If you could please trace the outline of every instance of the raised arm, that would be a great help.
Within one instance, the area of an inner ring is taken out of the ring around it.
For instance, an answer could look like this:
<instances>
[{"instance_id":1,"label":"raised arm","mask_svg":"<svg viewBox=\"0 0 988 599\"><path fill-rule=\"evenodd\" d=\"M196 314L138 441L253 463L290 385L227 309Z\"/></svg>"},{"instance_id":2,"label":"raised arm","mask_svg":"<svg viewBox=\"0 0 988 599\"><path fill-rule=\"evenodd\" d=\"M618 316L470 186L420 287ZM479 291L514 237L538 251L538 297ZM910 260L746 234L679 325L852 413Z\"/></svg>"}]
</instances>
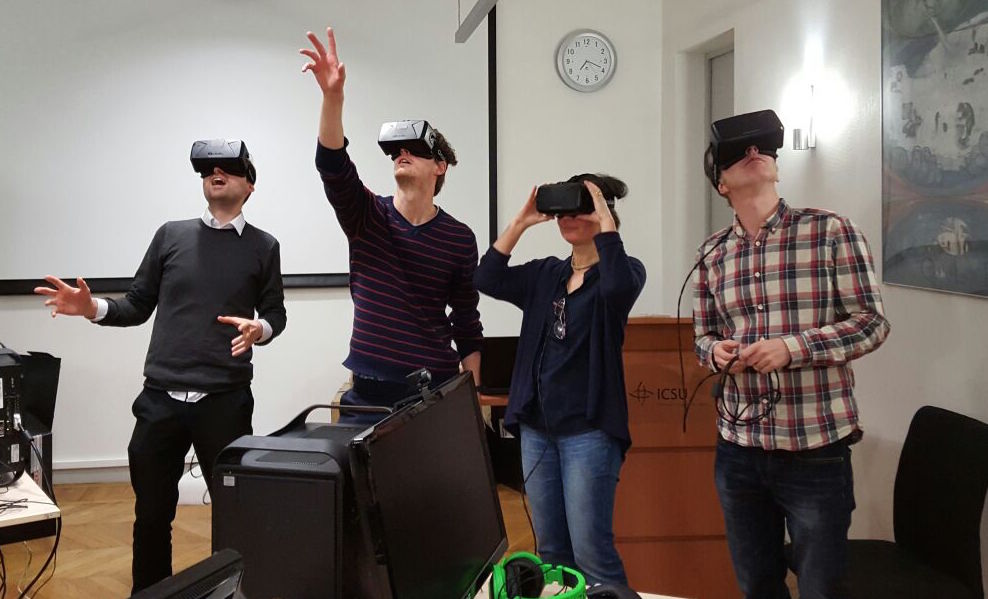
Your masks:
<instances>
[{"instance_id":1,"label":"raised arm","mask_svg":"<svg viewBox=\"0 0 988 599\"><path fill-rule=\"evenodd\" d=\"M348 238L352 239L361 235L372 220L382 224L386 219L384 210L373 193L364 186L345 148L347 143L344 134L342 121L343 91L346 74L344 65L339 61L334 31L327 27L327 45L323 45L316 35L311 32L306 33L313 48L299 51L311 60L303 68L303 72L311 71L322 93L322 104L315 162L324 186L325 193L336 214L337 219Z\"/></svg>"},{"instance_id":2,"label":"raised arm","mask_svg":"<svg viewBox=\"0 0 988 599\"><path fill-rule=\"evenodd\" d=\"M343 91L346 74L344 65L339 60L336 46L335 33L330 26L326 29L327 36L326 47L313 32L306 32L313 49L300 49L299 52L309 58L310 62L303 67L303 72L311 71L322 92L322 105L319 130L319 142L325 147L333 150L342 149L344 145L344 136L342 118L342 112L344 96Z\"/></svg>"},{"instance_id":3,"label":"raised arm","mask_svg":"<svg viewBox=\"0 0 988 599\"><path fill-rule=\"evenodd\" d=\"M551 220L551 216L539 213L535 207L535 198L537 187L533 187L525 204L481 260L474 275L474 282L479 291L496 299L507 301L522 309L527 290L529 275L532 269L531 263L519 266L509 267L508 262L511 253L522 235L530 226Z\"/></svg>"},{"instance_id":4,"label":"raised arm","mask_svg":"<svg viewBox=\"0 0 988 599\"><path fill-rule=\"evenodd\" d=\"M600 233L594 237L594 241L600 260L599 267L601 290L610 307L627 315L645 285L645 270L640 261L630 258L625 251L623 243L617 231L616 224L600 189L593 182L585 180L583 184L589 190L594 203L594 213L577 215L578 219L600 223Z\"/></svg>"}]
</instances>

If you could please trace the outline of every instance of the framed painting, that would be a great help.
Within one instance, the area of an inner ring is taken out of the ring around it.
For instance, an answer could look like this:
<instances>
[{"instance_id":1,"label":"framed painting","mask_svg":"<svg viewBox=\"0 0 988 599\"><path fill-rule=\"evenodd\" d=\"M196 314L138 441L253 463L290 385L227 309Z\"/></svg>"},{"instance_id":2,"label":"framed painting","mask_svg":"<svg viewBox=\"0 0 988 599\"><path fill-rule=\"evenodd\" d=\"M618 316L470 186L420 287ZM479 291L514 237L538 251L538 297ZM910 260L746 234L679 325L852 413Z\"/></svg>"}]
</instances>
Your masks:
<instances>
[{"instance_id":1,"label":"framed painting","mask_svg":"<svg viewBox=\"0 0 988 599\"><path fill-rule=\"evenodd\" d=\"M988 52L988 0L882 0L883 279L887 283L988 297Z\"/></svg>"}]
</instances>

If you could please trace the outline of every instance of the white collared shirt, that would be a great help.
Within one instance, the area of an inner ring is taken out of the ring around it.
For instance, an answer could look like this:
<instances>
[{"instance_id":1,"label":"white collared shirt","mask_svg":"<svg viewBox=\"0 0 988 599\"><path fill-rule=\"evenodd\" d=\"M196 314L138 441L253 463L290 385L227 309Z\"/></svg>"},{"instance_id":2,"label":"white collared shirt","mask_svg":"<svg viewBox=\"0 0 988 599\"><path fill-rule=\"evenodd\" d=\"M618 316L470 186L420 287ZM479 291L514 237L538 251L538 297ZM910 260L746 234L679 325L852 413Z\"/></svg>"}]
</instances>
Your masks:
<instances>
[{"instance_id":1,"label":"white collared shirt","mask_svg":"<svg viewBox=\"0 0 988 599\"><path fill-rule=\"evenodd\" d=\"M232 220L224 224L217 220L207 208L202 214L201 219L204 223L211 228L218 229L228 229L232 228L236 230L238 236L241 235L246 224L245 218L242 212L241 212Z\"/></svg>"},{"instance_id":2,"label":"white collared shirt","mask_svg":"<svg viewBox=\"0 0 988 599\"><path fill-rule=\"evenodd\" d=\"M234 229L239 237L243 232L246 222L243 212L239 213L234 219L226 223L221 223L207 208L200 217L203 223L213 229ZM208 393L197 391L167 391L173 399L186 402L195 402L205 397ZM95 298L97 305L97 310L92 322L98 322L104 318L108 311L108 302L103 298ZM263 342L272 337L273 330L270 324L264 319L257 319L262 328L262 334L257 343Z\"/></svg>"}]
</instances>

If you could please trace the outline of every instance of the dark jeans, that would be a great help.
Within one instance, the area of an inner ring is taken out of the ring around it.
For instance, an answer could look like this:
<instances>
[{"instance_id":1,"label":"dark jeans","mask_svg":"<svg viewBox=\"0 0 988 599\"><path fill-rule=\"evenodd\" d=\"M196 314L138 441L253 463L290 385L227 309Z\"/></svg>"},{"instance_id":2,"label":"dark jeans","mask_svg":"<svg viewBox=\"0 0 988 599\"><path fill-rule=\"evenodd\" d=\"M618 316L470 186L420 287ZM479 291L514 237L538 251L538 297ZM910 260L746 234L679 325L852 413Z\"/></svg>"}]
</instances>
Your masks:
<instances>
[{"instance_id":1,"label":"dark jeans","mask_svg":"<svg viewBox=\"0 0 988 599\"><path fill-rule=\"evenodd\" d=\"M391 408L397 403L416 394L417 390L413 385L403 382L396 382L373 379L354 375L353 380L353 387L345 392L340 399L340 406L371 406ZM341 410L338 420L339 424L372 426L387 416L387 413L361 413L350 411Z\"/></svg>"},{"instance_id":2,"label":"dark jeans","mask_svg":"<svg viewBox=\"0 0 988 599\"><path fill-rule=\"evenodd\" d=\"M525 489L531 504L533 521L541 559L547 563L575 568L584 574L588 584L602 582L628 584L621 558L614 545L613 518L616 488L622 459L619 441L599 429L551 438L541 431L521 424L521 446L523 471L527 478Z\"/></svg>"},{"instance_id":3,"label":"dark jeans","mask_svg":"<svg viewBox=\"0 0 988 599\"><path fill-rule=\"evenodd\" d=\"M210 487L215 458L223 448L237 438L252 433L251 418L254 404L250 387L234 391L210 394L196 402L189 403L173 399L166 392L145 388L134 402L132 409L136 422L128 450L131 482L136 496L132 572L135 592L171 575L171 523L175 517L178 498L178 483L184 471L184 460L190 446L194 446L206 483Z\"/></svg>"},{"instance_id":4,"label":"dark jeans","mask_svg":"<svg viewBox=\"0 0 988 599\"><path fill-rule=\"evenodd\" d=\"M725 519L728 544L739 585L746 599L790 599L790 594L785 584L787 564L784 554L784 535L787 528L792 545L792 566L797 575L800 599L841 599L847 596L843 583L847 558L847 534L854 505L850 446L844 440L818 449L794 452L773 451L744 447L720 439L717 446L715 469L716 485Z\"/></svg>"}]
</instances>

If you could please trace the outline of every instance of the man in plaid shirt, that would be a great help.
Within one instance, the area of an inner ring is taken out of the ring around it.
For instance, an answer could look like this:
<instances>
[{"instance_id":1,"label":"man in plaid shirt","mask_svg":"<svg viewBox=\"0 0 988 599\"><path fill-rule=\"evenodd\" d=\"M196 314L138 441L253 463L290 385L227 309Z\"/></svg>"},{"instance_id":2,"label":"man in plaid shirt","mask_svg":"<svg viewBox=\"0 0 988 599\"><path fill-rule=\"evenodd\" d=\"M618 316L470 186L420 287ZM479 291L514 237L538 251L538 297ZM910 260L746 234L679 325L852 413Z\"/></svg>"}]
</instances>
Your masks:
<instances>
[{"instance_id":1,"label":"man in plaid shirt","mask_svg":"<svg viewBox=\"0 0 988 599\"><path fill-rule=\"evenodd\" d=\"M708 157L707 174L718 193L726 198L737 214L733 225L712 235L700 246L694 286L695 350L702 364L716 371L729 368L720 397L715 477L727 529L727 539L739 584L746 598L790 598L785 582L787 563L783 553L785 528L792 541L792 565L797 572L801 599L845 597L841 582L846 563L846 539L854 504L850 445L861 438L850 361L877 349L889 332L867 242L858 228L846 218L824 210L791 208L777 193L778 171L774 153L751 145L740 160L712 168Z\"/></svg>"}]
</instances>

